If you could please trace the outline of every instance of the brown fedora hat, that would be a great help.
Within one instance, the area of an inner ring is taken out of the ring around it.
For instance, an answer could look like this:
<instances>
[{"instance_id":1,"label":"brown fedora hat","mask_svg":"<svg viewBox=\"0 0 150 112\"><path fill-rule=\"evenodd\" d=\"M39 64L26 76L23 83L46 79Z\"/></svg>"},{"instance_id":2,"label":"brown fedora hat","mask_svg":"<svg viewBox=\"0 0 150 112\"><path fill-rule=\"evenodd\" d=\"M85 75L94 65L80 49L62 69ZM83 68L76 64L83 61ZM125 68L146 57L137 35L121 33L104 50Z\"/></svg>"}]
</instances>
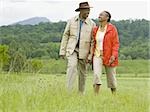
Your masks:
<instances>
[{"instance_id":1,"label":"brown fedora hat","mask_svg":"<svg viewBox=\"0 0 150 112\"><path fill-rule=\"evenodd\" d=\"M78 7L75 11L77 12L81 10L80 9L82 9L93 8L89 6L88 2L82 2L79 4L79 8Z\"/></svg>"}]
</instances>

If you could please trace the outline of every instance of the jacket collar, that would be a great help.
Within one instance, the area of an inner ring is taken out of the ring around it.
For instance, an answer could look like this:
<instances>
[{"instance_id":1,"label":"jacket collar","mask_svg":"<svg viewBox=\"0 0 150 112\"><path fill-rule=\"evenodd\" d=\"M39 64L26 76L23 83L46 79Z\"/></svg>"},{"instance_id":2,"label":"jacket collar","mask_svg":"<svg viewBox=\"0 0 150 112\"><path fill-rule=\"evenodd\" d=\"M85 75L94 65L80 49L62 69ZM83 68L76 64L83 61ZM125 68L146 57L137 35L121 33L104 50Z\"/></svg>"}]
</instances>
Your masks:
<instances>
[{"instance_id":1,"label":"jacket collar","mask_svg":"<svg viewBox=\"0 0 150 112\"><path fill-rule=\"evenodd\" d=\"M105 34L112 30L113 29L113 25L110 23L108 23L107 26L106 33ZM99 28L99 26L95 26L97 27L94 27L93 32L95 38L96 34L96 33Z\"/></svg>"},{"instance_id":2,"label":"jacket collar","mask_svg":"<svg viewBox=\"0 0 150 112\"><path fill-rule=\"evenodd\" d=\"M106 33L112 30L113 25L110 23L109 24L108 22L107 27Z\"/></svg>"},{"instance_id":3,"label":"jacket collar","mask_svg":"<svg viewBox=\"0 0 150 112\"><path fill-rule=\"evenodd\" d=\"M79 15L77 16L75 16L75 21L79 21L80 20ZM89 24L90 24L89 21L89 19L87 17L86 20L85 19L84 23Z\"/></svg>"},{"instance_id":4,"label":"jacket collar","mask_svg":"<svg viewBox=\"0 0 150 112\"><path fill-rule=\"evenodd\" d=\"M110 31L111 30L112 30L113 25L110 23L108 23L107 26L106 32ZM99 27L100 26L96 26L94 29L97 31Z\"/></svg>"}]
</instances>

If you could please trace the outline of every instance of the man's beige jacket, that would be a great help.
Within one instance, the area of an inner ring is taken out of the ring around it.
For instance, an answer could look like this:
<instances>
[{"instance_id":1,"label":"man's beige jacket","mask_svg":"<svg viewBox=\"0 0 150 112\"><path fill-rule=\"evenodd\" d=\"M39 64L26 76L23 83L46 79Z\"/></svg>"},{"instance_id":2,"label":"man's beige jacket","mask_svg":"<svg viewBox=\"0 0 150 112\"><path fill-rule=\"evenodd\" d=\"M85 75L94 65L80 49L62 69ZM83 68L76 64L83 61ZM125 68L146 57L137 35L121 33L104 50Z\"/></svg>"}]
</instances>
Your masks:
<instances>
[{"instance_id":1,"label":"man's beige jacket","mask_svg":"<svg viewBox=\"0 0 150 112\"><path fill-rule=\"evenodd\" d=\"M76 16L74 17L69 20L68 21L63 35L60 47L60 50L59 55L64 55L68 56L72 54L74 51L76 47L78 41L79 35L78 37L79 33L79 16ZM95 25L95 24L91 19L87 18L82 25L80 36L79 51L79 59L87 59L87 57L90 61L92 58L92 53L93 43L92 32L93 28Z\"/></svg>"}]
</instances>

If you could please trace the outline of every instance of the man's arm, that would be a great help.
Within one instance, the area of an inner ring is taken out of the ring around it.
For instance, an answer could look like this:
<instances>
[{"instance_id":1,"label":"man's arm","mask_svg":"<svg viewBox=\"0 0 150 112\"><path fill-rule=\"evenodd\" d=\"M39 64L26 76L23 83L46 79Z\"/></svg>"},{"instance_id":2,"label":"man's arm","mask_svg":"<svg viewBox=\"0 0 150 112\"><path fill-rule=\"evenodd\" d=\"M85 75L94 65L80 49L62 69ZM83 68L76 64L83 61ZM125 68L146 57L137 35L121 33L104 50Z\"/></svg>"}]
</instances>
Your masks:
<instances>
[{"instance_id":1,"label":"man's arm","mask_svg":"<svg viewBox=\"0 0 150 112\"><path fill-rule=\"evenodd\" d=\"M93 30L93 29L96 25L97 24L93 23L93 27L91 33L91 38L90 47L90 51L88 57L88 61L90 61L91 63L93 54L94 43Z\"/></svg>"},{"instance_id":2,"label":"man's arm","mask_svg":"<svg viewBox=\"0 0 150 112\"><path fill-rule=\"evenodd\" d=\"M59 55L63 58L65 57L66 53L66 49L69 38L70 32L70 20L68 21L63 34L60 47Z\"/></svg>"}]
</instances>

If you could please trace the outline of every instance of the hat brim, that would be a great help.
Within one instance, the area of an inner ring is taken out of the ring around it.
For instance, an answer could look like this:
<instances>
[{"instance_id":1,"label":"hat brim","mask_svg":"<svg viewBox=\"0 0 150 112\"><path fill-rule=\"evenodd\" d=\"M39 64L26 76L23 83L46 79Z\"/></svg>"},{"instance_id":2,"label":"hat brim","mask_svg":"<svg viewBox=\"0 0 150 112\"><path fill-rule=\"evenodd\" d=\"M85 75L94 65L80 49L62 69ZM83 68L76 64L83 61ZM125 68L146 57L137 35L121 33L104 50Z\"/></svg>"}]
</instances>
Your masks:
<instances>
[{"instance_id":1,"label":"hat brim","mask_svg":"<svg viewBox=\"0 0 150 112\"><path fill-rule=\"evenodd\" d=\"M81 10L79 9L78 7L75 11L77 12Z\"/></svg>"},{"instance_id":2,"label":"hat brim","mask_svg":"<svg viewBox=\"0 0 150 112\"><path fill-rule=\"evenodd\" d=\"M80 10L81 9L85 9L92 8L94 7L87 7L85 8L78 8L74 11L79 12Z\"/></svg>"}]
</instances>

